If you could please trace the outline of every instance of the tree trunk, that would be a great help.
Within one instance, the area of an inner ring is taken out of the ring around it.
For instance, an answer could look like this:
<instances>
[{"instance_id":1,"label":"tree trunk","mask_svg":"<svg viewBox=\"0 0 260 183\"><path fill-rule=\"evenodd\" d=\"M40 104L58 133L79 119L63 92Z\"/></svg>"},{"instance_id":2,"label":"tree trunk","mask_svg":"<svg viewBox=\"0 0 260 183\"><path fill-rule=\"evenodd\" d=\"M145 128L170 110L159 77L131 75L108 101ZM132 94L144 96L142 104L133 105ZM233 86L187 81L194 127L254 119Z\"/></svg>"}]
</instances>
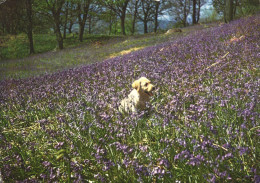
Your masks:
<instances>
[{"instance_id":1,"label":"tree trunk","mask_svg":"<svg viewBox=\"0 0 260 183\"><path fill-rule=\"evenodd\" d=\"M122 34L125 35L126 35L125 28L125 19L126 13L127 5L129 1L130 0L126 0L123 7L122 8L121 17L120 15L121 21L121 26Z\"/></svg>"},{"instance_id":2,"label":"tree trunk","mask_svg":"<svg viewBox=\"0 0 260 183\"><path fill-rule=\"evenodd\" d=\"M83 37L85 25L85 23L83 22L80 23L79 36L79 41L82 42L83 42Z\"/></svg>"},{"instance_id":3,"label":"tree trunk","mask_svg":"<svg viewBox=\"0 0 260 183\"><path fill-rule=\"evenodd\" d=\"M73 21L70 21L69 28L69 33L73 33L72 32Z\"/></svg>"},{"instance_id":4,"label":"tree trunk","mask_svg":"<svg viewBox=\"0 0 260 183\"><path fill-rule=\"evenodd\" d=\"M81 18L81 6L82 5L78 4L78 19L80 28L78 29L80 30L79 35L79 41L82 42L83 42L83 37L85 25L87 18L89 8L90 2L88 2L88 4L83 7L83 18Z\"/></svg>"},{"instance_id":5,"label":"tree trunk","mask_svg":"<svg viewBox=\"0 0 260 183\"><path fill-rule=\"evenodd\" d=\"M160 4L161 3L156 1L155 3L156 3L155 17L155 26L154 24L155 28L154 26L154 32L156 33L157 32L158 24L158 12Z\"/></svg>"},{"instance_id":6,"label":"tree trunk","mask_svg":"<svg viewBox=\"0 0 260 183\"><path fill-rule=\"evenodd\" d=\"M183 25L185 28L187 26L186 19L187 19L186 16L184 16Z\"/></svg>"},{"instance_id":7,"label":"tree trunk","mask_svg":"<svg viewBox=\"0 0 260 183\"><path fill-rule=\"evenodd\" d=\"M136 0L135 4L135 8L133 21L132 24L132 34L136 33L135 32L135 25L137 16L138 8L138 0Z\"/></svg>"},{"instance_id":8,"label":"tree trunk","mask_svg":"<svg viewBox=\"0 0 260 183\"><path fill-rule=\"evenodd\" d=\"M233 20L233 0L226 0L225 6L225 10L224 14L225 22L229 22Z\"/></svg>"},{"instance_id":9,"label":"tree trunk","mask_svg":"<svg viewBox=\"0 0 260 183\"><path fill-rule=\"evenodd\" d=\"M48 5L50 8L52 12L54 22L55 26L54 24L54 30L56 35L56 39L58 44L59 49L63 49L63 40L60 28L61 23L60 16L61 10L63 5L65 1L66 0L58 0L60 1L55 1L55 2L51 7L48 3ZM47 3L49 2L47 1L46 1Z\"/></svg>"},{"instance_id":10,"label":"tree trunk","mask_svg":"<svg viewBox=\"0 0 260 183\"><path fill-rule=\"evenodd\" d=\"M117 19L116 17L115 24L115 29L114 33L116 36L117 32Z\"/></svg>"},{"instance_id":11,"label":"tree trunk","mask_svg":"<svg viewBox=\"0 0 260 183\"><path fill-rule=\"evenodd\" d=\"M83 37L84 31L86 20L86 19L84 16L83 19L81 23L78 25L80 25L80 29L78 30L80 30L79 35L79 41L82 42L83 42Z\"/></svg>"},{"instance_id":12,"label":"tree trunk","mask_svg":"<svg viewBox=\"0 0 260 183\"><path fill-rule=\"evenodd\" d=\"M5 34L5 26L3 22L2 25L2 33Z\"/></svg>"},{"instance_id":13,"label":"tree trunk","mask_svg":"<svg viewBox=\"0 0 260 183\"><path fill-rule=\"evenodd\" d=\"M186 27L186 19L187 21L186 11L184 11L183 26Z\"/></svg>"},{"instance_id":14,"label":"tree trunk","mask_svg":"<svg viewBox=\"0 0 260 183\"><path fill-rule=\"evenodd\" d=\"M233 19L233 0L229 0L229 21L232 21Z\"/></svg>"},{"instance_id":15,"label":"tree trunk","mask_svg":"<svg viewBox=\"0 0 260 183\"><path fill-rule=\"evenodd\" d=\"M197 15L196 19L196 23L198 23L200 18L200 13L201 3L200 2L201 0L196 1L198 2L198 10L196 14Z\"/></svg>"},{"instance_id":16,"label":"tree trunk","mask_svg":"<svg viewBox=\"0 0 260 183\"><path fill-rule=\"evenodd\" d=\"M59 49L63 49L63 39L61 34L59 25L56 24L56 37L58 44Z\"/></svg>"},{"instance_id":17,"label":"tree trunk","mask_svg":"<svg viewBox=\"0 0 260 183\"><path fill-rule=\"evenodd\" d=\"M6 27L6 31L7 33L11 33L10 23L7 19L5 22Z\"/></svg>"},{"instance_id":18,"label":"tree trunk","mask_svg":"<svg viewBox=\"0 0 260 183\"><path fill-rule=\"evenodd\" d=\"M79 38L80 42L83 42L83 38L84 30L87 18L88 12L88 6L86 10L83 11L85 11L83 15L83 18L80 29L80 33Z\"/></svg>"},{"instance_id":19,"label":"tree trunk","mask_svg":"<svg viewBox=\"0 0 260 183\"><path fill-rule=\"evenodd\" d=\"M196 18L196 4L197 4L196 0L193 0L193 10L192 19L193 25L197 23Z\"/></svg>"},{"instance_id":20,"label":"tree trunk","mask_svg":"<svg viewBox=\"0 0 260 183\"><path fill-rule=\"evenodd\" d=\"M186 27L186 22L187 18L186 13L186 0L185 0L184 5L183 18L184 16L183 21L183 26Z\"/></svg>"},{"instance_id":21,"label":"tree trunk","mask_svg":"<svg viewBox=\"0 0 260 183\"><path fill-rule=\"evenodd\" d=\"M109 24L109 35L113 34L112 33L112 10L110 10Z\"/></svg>"},{"instance_id":22,"label":"tree trunk","mask_svg":"<svg viewBox=\"0 0 260 183\"><path fill-rule=\"evenodd\" d=\"M62 35L60 29L60 16L56 14L54 14L54 18L55 28L56 39L58 44L59 49L63 49L63 40Z\"/></svg>"},{"instance_id":23,"label":"tree trunk","mask_svg":"<svg viewBox=\"0 0 260 183\"><path fill-rule=\"evenodd\" d=\"M66 3L65 16L64 28L63 33L63 39L66 39L66 32L67 26L68 12L68 2Z\"/></svg>"},{"instance_id":24,"label":"tree trunk","mask_svg":"<svg viewBox=\"0 0 260 183\"><path fill-rule=\"evenodd\" d=\"M148 33L148 24L147 26L148 22L146 19L143 21L144 25L144 34Z\"/></svg>"},{"instance_id":25,"label":"tree trunk","mask_svg":"<svg viewBox=\"0 0 260 183\"><path fill-rule=\"evenodd\" d=\"M89 22L89 31L88 31L90 35L92 31L91 29L92 27L91 28L92 24L91 26L92 20L92 16L89 16L89 20L88 18Z\"/></svg>"},{"instance_id":26,"label":"tree trunk","mask_svg":"<svg viewBox=\"0 0 260 183\"><path fill-rule=\"evenodd\" d=\"M34 51L33 40L33 34L32 30L33 26L32 17L32 4L31 0L27 0L26 3L27 19L28 19L27 22L28 20L27 29L27 34L29 41L30 54L32 54L36 51Z\"/></svg>"},{"instance_id":27,"label":"tree trunk","mask_svg":"<svg viewBox=\"0 0 260 183\"><path fill-rule=\"evenodd\" d=\"M121 20L121 30L123 35L126 35L125 28L125 14L122 14L120 18Z\"/></svg>"}]
</instances>

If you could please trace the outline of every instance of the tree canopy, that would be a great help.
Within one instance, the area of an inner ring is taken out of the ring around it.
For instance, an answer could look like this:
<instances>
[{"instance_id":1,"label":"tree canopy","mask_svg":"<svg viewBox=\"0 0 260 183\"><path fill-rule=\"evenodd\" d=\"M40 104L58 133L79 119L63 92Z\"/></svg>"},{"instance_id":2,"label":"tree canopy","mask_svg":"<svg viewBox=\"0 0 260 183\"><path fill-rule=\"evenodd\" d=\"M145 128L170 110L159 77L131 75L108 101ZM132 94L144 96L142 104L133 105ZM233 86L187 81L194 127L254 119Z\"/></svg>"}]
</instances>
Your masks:
<instances>
[{"instance_id":1,"label":"tree canopy","mask_svg":"<svg viewBox=\"0 0 260 183\"><path fill-rule=\"evenodd\" d=\"M83 40L87 29L89 34L95 33L110 34L134 34L142 24L144 33L152 32L157 32L160 27L160 22L165 15L170 16L169 21L175 22L176 25L184 27L191 24L199 23L201 7L206 4L206 0L167 0L169 1L160 0L75 0L0 0L0 35L26 33L30 44L30 53L34 53L33 44L33 34L38 33L53 33L56 35L57 45L58 49L63 49L63 40L66 39L66 33L74 33L78 35L79 42ZM222 16L225 22L231 21L236 18L250 14L253 14L259 11L259 0L212 0L212 4L217 13Z\"/></svg>"}]
</instances>

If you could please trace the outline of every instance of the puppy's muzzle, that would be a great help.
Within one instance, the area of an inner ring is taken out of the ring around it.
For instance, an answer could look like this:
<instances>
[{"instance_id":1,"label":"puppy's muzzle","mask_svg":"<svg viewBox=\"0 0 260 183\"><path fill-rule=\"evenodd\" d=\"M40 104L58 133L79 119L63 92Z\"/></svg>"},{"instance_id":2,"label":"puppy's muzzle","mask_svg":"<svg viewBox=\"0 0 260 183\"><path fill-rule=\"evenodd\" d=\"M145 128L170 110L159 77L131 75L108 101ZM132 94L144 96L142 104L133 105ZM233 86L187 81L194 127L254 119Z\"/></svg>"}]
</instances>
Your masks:
<instances>
[{"instance_id":1,"label":"puppy's muzzle","mask_svg":"<svg viewBox=\"0 0 260 183\"><path fill-rule=\"evenodd\" d=\"M153 93L152 92L156 89L154 88L156 87L152 86L147 90L149 91L145 91L146 94L150 96L153 96Z\"/></svg>"}]
</instances>

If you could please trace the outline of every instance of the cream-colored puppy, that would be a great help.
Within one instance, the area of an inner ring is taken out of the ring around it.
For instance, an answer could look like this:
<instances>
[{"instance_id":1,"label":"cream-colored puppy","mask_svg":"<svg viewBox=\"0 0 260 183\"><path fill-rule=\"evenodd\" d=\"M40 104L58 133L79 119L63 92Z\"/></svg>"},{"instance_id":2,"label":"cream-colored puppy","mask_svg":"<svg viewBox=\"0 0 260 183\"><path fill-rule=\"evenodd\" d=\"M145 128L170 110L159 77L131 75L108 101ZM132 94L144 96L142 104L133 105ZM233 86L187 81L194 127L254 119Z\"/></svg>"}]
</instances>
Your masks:
<instances>
[{"instance_id":1,"label":"cream-colored puppy","mask_svg":"<svg viewBox=\"0 0 260 183\"><path fill-rule=\"evenodd\" d=\"M147 78L143 77L141 77L141 78L133 82L132 87L134 88L128 96L128 98L123 99L119 107L119 111L122 113L136 112L139 110L144 110L146 106L146 102L149 102L150 97L153 96L152 91L154 91L155 88Z\"/></svg>"}]
</instances>

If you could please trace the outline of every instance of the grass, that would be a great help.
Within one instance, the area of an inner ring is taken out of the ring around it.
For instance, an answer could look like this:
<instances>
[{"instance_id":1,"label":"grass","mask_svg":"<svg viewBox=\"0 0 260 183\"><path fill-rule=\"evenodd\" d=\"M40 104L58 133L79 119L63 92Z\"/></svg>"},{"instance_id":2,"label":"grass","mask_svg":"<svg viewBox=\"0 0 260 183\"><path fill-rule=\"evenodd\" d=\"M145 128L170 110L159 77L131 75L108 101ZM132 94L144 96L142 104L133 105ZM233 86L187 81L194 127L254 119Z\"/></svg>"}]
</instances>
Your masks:
<instances>
[{"instance_id":1,"label":"grass","mask_svg":"<svg viewBox=\"0 0 260 183\"><path fill-rule=\"evenodd\" d=\"M24 58L29 56L29 42L26 34L20 34L18 35L10 35L2 36L0 37L3 41L1 44L2 49L1 47L0 53L1 57L0 58L2 60L15 59ZM56 38L54 34L34 34L33 36L35 53L44 53L50 51L54 51L57 49L57 45ZM64 39L64 46L65 48L69 48L85 44L91 43L102 40L103 41L116 37L116 36L94 35L84 35L88 37L86 38L81 43L78 39L78 35L74 34L67 34L66 39Z\"/></svg>"},{"instance_id":2,"label":"grass","mask_svg":"<svg viewBox=\"0 0 260 183\"><path fill-rule=\"evenodd\" d=\"M85 35L85 40L81 43L79 42L76 35L70 34L64 41L64 45L65 49L60 51L56 49L55 35L47 34L34 35L35 49L37 54L32 55L28 57L28 41L26 35L22 34L17 36L4 36L5 41L0 51L2 56L2 60L0 60L0 80L8 78L24 78L32 76L41 75L47 73L52 73L64 69L72 68L73 67L98 62L108 58L123 55L129 52L138 50L142 48L162 43L169 40L173 40L193 32L205 28L202 26L197 26L184 29L183 33L178 33L167 35L162 33L158 34L153 34L129 36L117 36L95 35Z\"/></svg>"},{"instance_id":3,"label":"grass","mask_svg":"<svg viewBox=\"0 0 260 183\"><path fill-rule=\"evenodd\" d=\"M67 61L74 68L57 72L41 76L18 79L5 79L0 82L0 167L2 179L6 182L167 182L259 182L259 108L259 61L259 16L239 20L210 29L203 30L192 34L167 37L167 42L92 64L76 67L81 63L91 63L85 45L79 47L36 57L34 67L48 68L52 64L62 69ZM142 76L147 76L157 87L148 109L135 114L121 115L117 109L120 101L130 93L132 81ZM131 37L123 40L110 40L105 44L93 44L93 55L100 58L109 56L113 53L124 54L123 50L137 49L144 44L156 44L158 35L150 36L136 38ZM19 62L16 66L27 67ZM231 41L234 36L241 39ZM158 43L163 38L159 36Z\"/></svg>"}]
</instances>

